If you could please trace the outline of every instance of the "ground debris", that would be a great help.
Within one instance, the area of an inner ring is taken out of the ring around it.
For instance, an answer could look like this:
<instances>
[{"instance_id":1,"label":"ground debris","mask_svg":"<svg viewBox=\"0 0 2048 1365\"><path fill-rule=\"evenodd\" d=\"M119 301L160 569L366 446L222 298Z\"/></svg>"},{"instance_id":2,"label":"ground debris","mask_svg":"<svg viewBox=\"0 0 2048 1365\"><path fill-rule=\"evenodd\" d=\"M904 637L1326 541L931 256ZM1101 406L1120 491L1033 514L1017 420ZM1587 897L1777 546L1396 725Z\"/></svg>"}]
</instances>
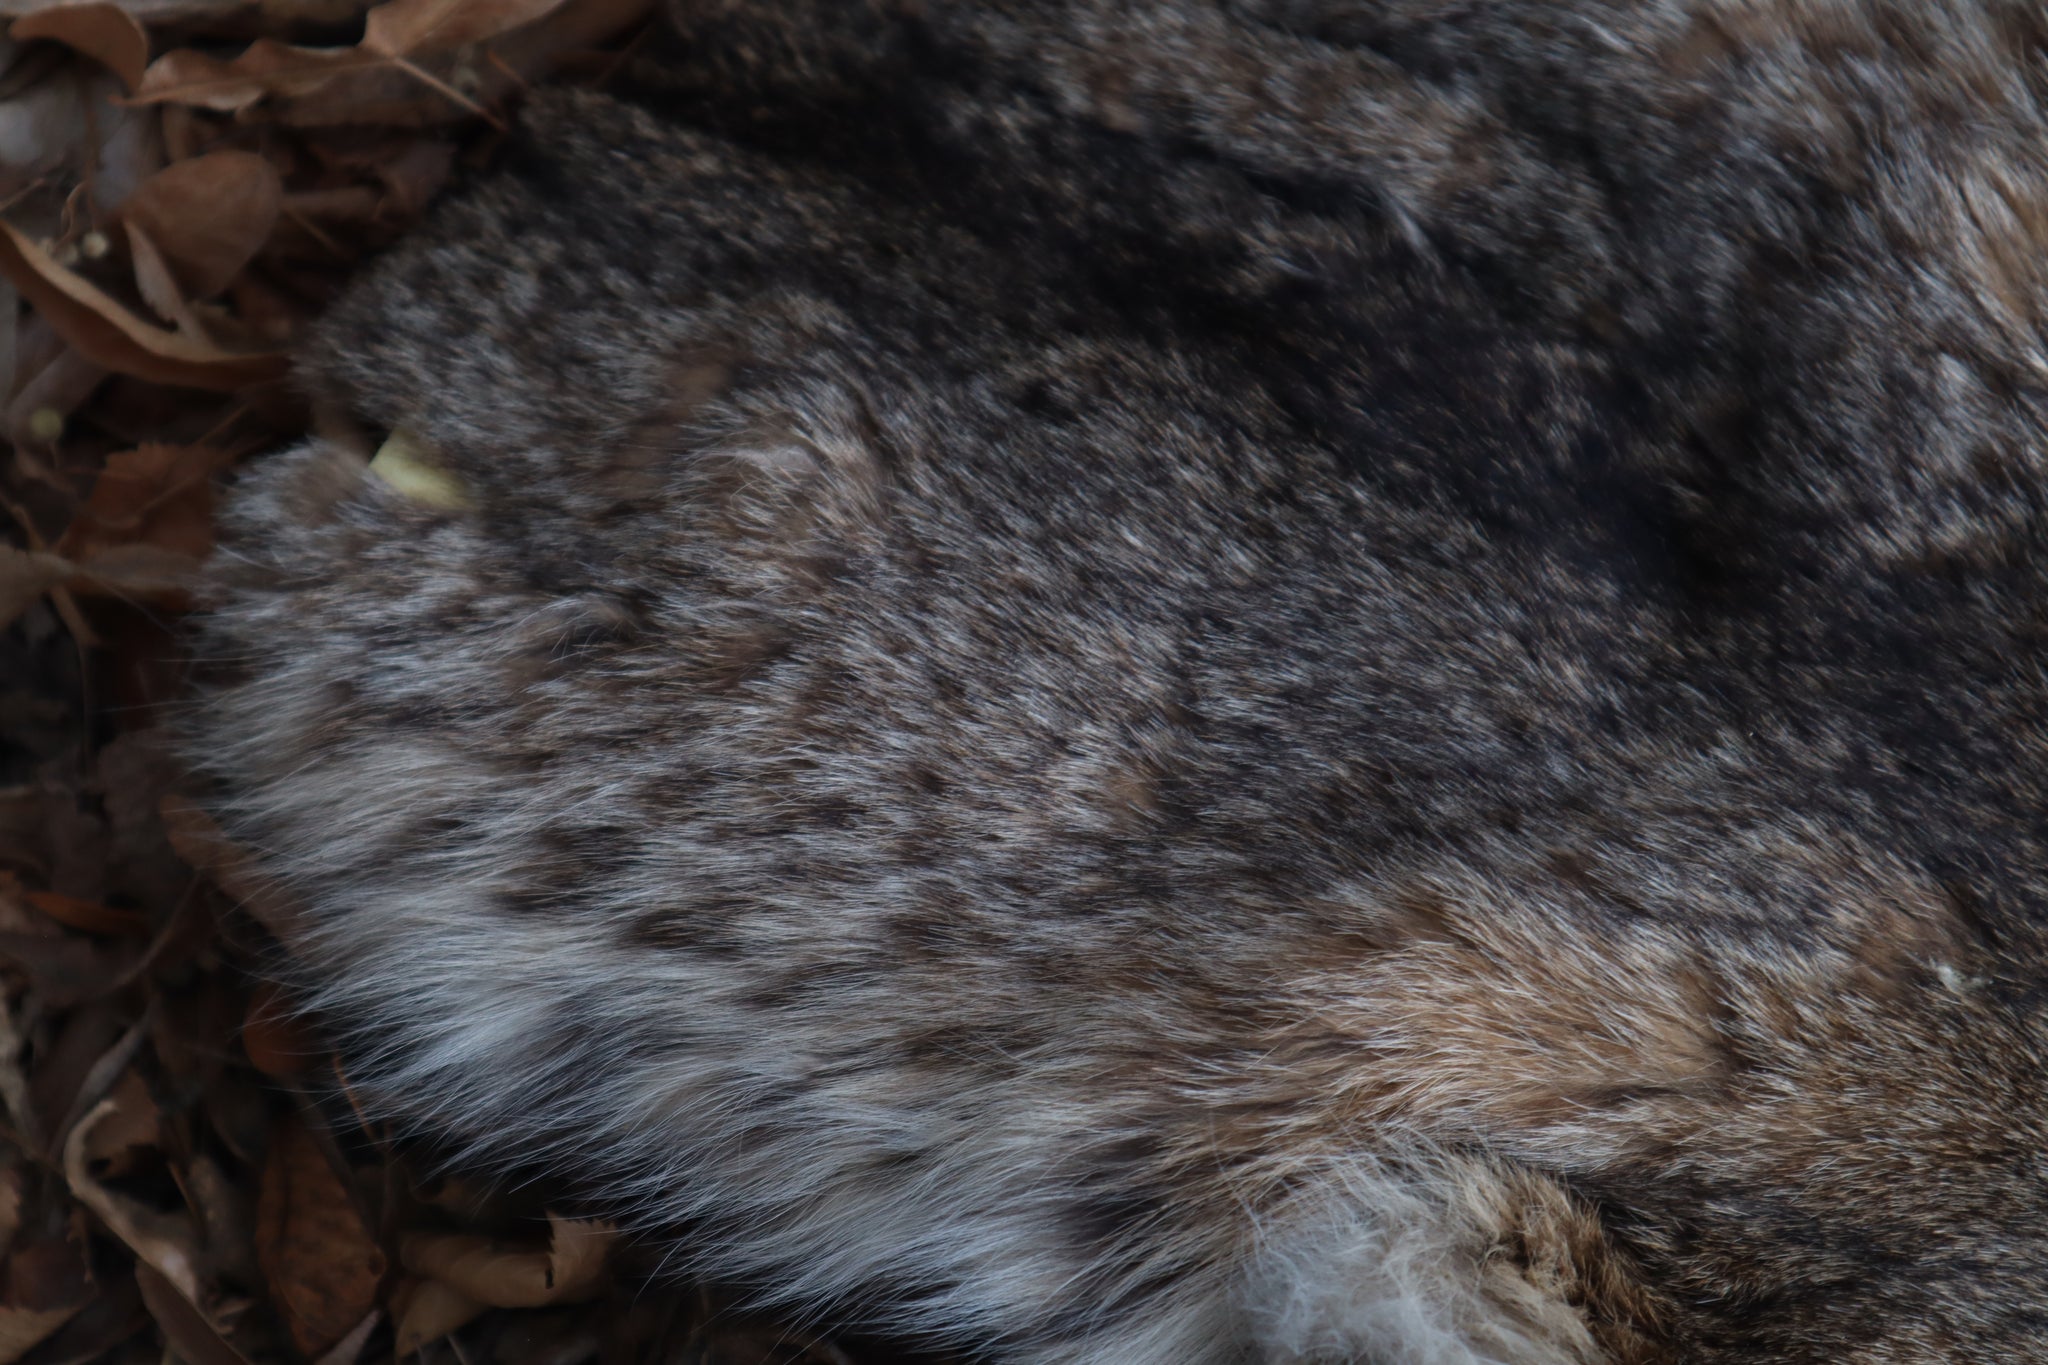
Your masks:
<instances>
[{"instance_id":1,"label":"ground debris","mask_svg":"<svg viewBox=\"0 0 2048 1365\"><path fill-rule=\"evenodd\" d=\"M0 461L0 1364L313 1362L329 1365L398 1358L512 1365L674 1361L681 1365L841 1365L909 1359L900 1349L860 1349L749 1316L721 1294L657 1273L669 1253L538 1193L459 1181L365 1110L316 1027L259 977L295 907L185 797L161 736L188 684L177 626L191 572L212 549L215 484L240 461L303 436L312 419L284 380L290 346L362 260L403 233L468 159L486 154L527 85L565 72L607 73L649 20L651 0L126 0L117 4L0 0L0 381L6 391Z\"/></svg>"}]
</instances>

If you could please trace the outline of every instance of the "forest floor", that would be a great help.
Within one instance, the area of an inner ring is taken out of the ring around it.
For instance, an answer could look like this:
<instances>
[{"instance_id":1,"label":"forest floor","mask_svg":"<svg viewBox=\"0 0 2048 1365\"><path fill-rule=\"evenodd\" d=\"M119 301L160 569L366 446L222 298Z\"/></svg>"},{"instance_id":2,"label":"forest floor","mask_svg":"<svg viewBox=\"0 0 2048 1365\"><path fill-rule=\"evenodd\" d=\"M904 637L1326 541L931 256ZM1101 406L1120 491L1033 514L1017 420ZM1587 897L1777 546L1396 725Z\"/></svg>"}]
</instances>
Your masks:
<instances>
[{"instance_id":1,"label":"forest floor","mask_svg":"<svg viewBox=\"0 0 2048 1365\"><path fill-rule=\"evenodd\" d=\"M600 1361L727 1365L851 1365L907 1358L754 1319L714 1290L657 1278L658 1251L518 1190L427 1171L351 1107L347 1076L256 974L270 942L260 886L184 797L161 736L187 686L180 623L190 573L210 551L215 485L234 465L301 436L310 421L287 379L289 347L366 256L401 234L453 175L485 160L531 82L610 80L650 24L651 0L393 0L370 10L352 0L127 0L117 3L0 2L0 381L0 943L0 1364L423 1361L552 1365Z\"/></svg>"}]
</instances>

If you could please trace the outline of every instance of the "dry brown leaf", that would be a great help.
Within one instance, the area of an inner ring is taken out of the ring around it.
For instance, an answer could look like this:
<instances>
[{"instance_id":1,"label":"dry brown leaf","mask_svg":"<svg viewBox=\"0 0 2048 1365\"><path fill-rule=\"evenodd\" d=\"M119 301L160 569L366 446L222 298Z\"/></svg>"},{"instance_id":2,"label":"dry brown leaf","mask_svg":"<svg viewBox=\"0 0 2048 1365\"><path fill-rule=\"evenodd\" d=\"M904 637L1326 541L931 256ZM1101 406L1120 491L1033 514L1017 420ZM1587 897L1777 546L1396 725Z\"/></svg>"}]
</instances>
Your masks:
<instances>
[{"instance_id":1,"label":"dry brown leaf","mask_svg":"<svg viewBox=\"0 0 2048 1365\"><path fill-rule=\"evenodd\" d=\"M192 1152L170 1170L186 1202L197 1217L210 1265L224 1278L236 1283L253 1284L260 1280L253 1244L255 1190L246 1189L205 1152Z\"/></svg>"},{"instance_id":2,"label":"dry brown leaf","mask_svg":"<svg viewBox=\"0 0 2048 1365\"><path fill-rule=\"evenodd\" d=\"M186 48L168 53L149 65L132 101L143 104L169 102L192 105L220 112L238 112L268 96L293 97L311 94L342 74L386 65L385 58L358 49L299 47L261 38L233 60L223 61Z\"/></svg>"},{"instance_id":3,"label":"dry brown leaf","mask_svg":"<svg viewBox=\"0 0 2048 1365\"><path fill-rule=\"evenodd\" d=\"M204 558L212 548L213 475L230 463L223 453L208 446L180 446L153 443L110 455L90 493L52 550L78 562L119 546L145 544L194 559Z\"/></svg>"},{"instance_id":4,"label":"dry brown leaf","mask_svg":"<svg viewBox=\"0 0 2048 1365\"><path fill-rule=\"evenodd\" d=\"M390 1296L395 1322L394 1353L401 1359L412 1355L424 1345L442 1338L472 1321L486 1310L487 1306L436 1280L405 1279L397 1285Z\"/></svg>"},{"instance_id":5,"label":"dry brown leaf","mask_svg":"<svg viewBox=\"0 0 2048 1365\"><path fill-rule=\"evenodd\" d=\"M11 1245L20 1225L23 1195L23 1169L18 1165L8 1167L0 1173L0 1251Z\"/></svg>"},{"instance_id":6,"label":"dry brown leaf","mask_svg":"<svg viewBox=\"0 0 2048 1365\"><path fill-rule=\"evenodd\" d=\"M258 1071L278 1079L288 1079L304 1072L322 1054L310 1035L293 1015L289 1003L276 987L265 984L252 993L241 1035L244 1052Z\"/></svg>"},{"instance_id":7,"label":"dry brown leaf","mask_svg":"<svg viewBox=\"0 0 2048 1365\"><path fill-rule=\"evenodd\" d=\"M166 796L159 807L165 831L178 857L194 869L207 874L226 893L233 898L279 940L288 945L302 916L293 899L276 881L260 871L249 854L226 838L208 815L184 797Z\"/></svg>"},{"instance_id":8,"label":"dry brown leaf","mask_svg":"<svg viewBox=\"0 0 2048 1365\"><path fill-rule=\"evenodd\" d=\"M438 1281L489 1307L530 1308L575 1301L593 1294L601 1283L605 1262L617 1234L610 1224L587 1220L566 1220L550 1214L550 1248L545 1251L515 1248L486 1237L467 1234L415 1233L401 1243L401 1261L407 1271Z\"/></svg>"},{"instance_id":9,"label":"dry brown leaf","mask_svg":"<svg viewBox=\"0 0 2048 1365\"><path fill-rule=\"evenodd\" d=\"M123 218L132 228L139 225L170 265L184 300L204 299L218 293L229 284L268 241L280 211L284 189L278 171L268 159L254 153L226 149L174 163L156 172L135 189L123 206Z\"/></svg>"},{"instance_id":10,"label":"dry brown leaf","mask_svg":"<svg viewBox=\"0 0 2048 1365\"><path fill-rule=\"evenodd\" d=\"M46 38L73 48L109 68L131 94L138 88L148 62L148 38L140 22L119 5L108 3L75 3L44 9L15 21L9 29L9 37L18 42Z\"/></svg>"},{"instance_id":11,"label":"dry brown leaf","mask_svg":"<svg viewBox=\"0 0 2048 1365\"><path fill-rule=\"evenodd\" d=\"M258 1203L256 1251L271 1293L299 1349L310 1356L323 1352L348 1334L375 1305L376 1291L386 1267L385 1257L363 1225L345 1188L300 1122L288 1118L274 1130Z\"/></svg>"},{"instance_id":12,"label":"dry brown leaf","mask_svg":"<svg viewBox=\"0 0 2048 1365\"><path fill-rule=\"evenodd\" d=\"M88 1302L94 1290L80 1249L68 1240L54 1239L28 1245L5 1258L5 1294L0 1296L0 1365L9 1365L63 1326Z\"/></svg>"},{"instance_id":13,"label":"dry brown leaf","mask_svg":"<svg viewBox=\"0 0 2048 1365\"><path fill-rule=\"evenodd\" d=\"M84 278L67 269L13 227L0 222L0 270L64 339L89 359L112 370L161 383L224 391L281 378L287 369L287 359L275 353L235 353L146 323Z\"/></svg>"},{"instance_id":14,"label":"dry brown leaf","mask_svg":"<svg viewBox=\"0 0 2048 1365\"><path fill-rule=\"evenodd\" d=\"M171 324L183 335L209 339L166 260L139 223L129 222L123 225L128 241L136 286L144 301L160 319Z\"/></svg>"},{"instance_id":15,"label":"dry brown leaf","mask_svg":"<svg viewBox=\"0 0 2048 1365\"><path fill-rule=\"evenodd\" d=\"M250 1365L245 1357L230 1344L189 1298L166 1277L145 1263L136 1266L136 1281L145 1305L157 1323L171 1351L188 1365Z\"/></svg>"},{"instance_id":16,"label":"dry brown leaf","mask_svg":"<svg viewBox=\"0 0 2048 1365\"><path fill-rule=\"evenodd\" d=\"M85 1304L81 1302L50 1309L36 1309L0 1304L0 1365L10 1365L65 1325Z\"/></svg>"},{"instance_id":17,"label":"dry brown leaf","mask_svg":"<svg viewBox=\"0 0 2048 1365\"><path fill-rule=\"evenodd\" d=\"M152 1268L190 1303L197 1303L201 1292L198 1268L200 1261L196 1231L188 1215L157 1211L103 1186L90 1174L88 1152L94 1128L114 1115L118 1106L116 1099L105 1099L73 1127L64 1145L63 1171L74 1197L89 1209L143 1264L137 1269Z\"/></svg>"},{"instance_id":18,"label":"dry brown leaf","mask_svg":"<svg viewBox=\"0 0 2048 1365\"><path fill-rule=\"evenodd\" d=\"M49 892L26 892L22 898L41 913L62 924L91 933L107 935L147 936L153 931L148 919L139 912L107 906L96 902Z\"/></svg>"},{"instance_id":19,"label":"dry brown leaf","mask_svg":"<svg viewBox=\"0 0 2048 1365\"><path fill-rule=\"evenodd\" d=\"M451 49L487 40L534 21L560 7L565 0L392 0L369 11L361 47L366 50L392 59Z\"/></svg>"},{"instance_id":20,"label":"dry brown leaf","mask_svg":"<svg viewBox=\"0 0 2048 1365\"><path fill-rule=\"evenodd\" d=\"M649 0L394 0L369 14L363 44L354 48L304 48L262 39L229 62L186 50L168 53L149 67L133 102L172 102L237 113L268 97L278 102L272 117L286 126L376 125L422 127L461 121L557 66L562 57L607 41L649 13ZM494 60L474 65L475 89L451 86L446 53L488 40Z\"/></svg>"}]
</instances>

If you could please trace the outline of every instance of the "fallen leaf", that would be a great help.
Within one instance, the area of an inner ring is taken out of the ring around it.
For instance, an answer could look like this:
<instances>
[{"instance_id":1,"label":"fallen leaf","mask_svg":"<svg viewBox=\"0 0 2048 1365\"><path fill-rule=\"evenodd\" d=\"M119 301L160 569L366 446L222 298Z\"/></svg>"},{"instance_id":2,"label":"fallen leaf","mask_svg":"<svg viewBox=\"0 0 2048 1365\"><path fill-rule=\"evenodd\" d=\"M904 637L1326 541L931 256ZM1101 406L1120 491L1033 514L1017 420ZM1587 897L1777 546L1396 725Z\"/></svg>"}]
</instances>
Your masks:
<instances>
[{"instance_id":1,"label":"fallen leaf","mask_svg":"<svg viewBox=\"0 0 2048 1365\"><path fill-rule=\"evenodd\" d=\"M25 1308L10 1304L0 1304L0 1365L10 1365L65 1325L85 1304L81 1302L48 1309Z\"/></svg>"},{"instance_id":2,"label":"fallen leaf","mask_svg":"<svg viewBox=\"0 0 2048 1365\"><path fill-rule=\"evenodd\" d=\"M118 1360L118 1348L147 1328L149 1318L138 1291L132 1266L111 1260L95 1268L97 1294L29 1359L44 1362L73 1362L77 1364Z\"/></svg>"},{"instance_id":3,"label":"fallen leaf","mask_svg":"<svg viewBox=\"0 0 2048 1365\"><path fill-rule=\"evenodd\" d=\"M160 1118L152 1095L129 1068L151 1026L156 1006L153 1001L139 1018L102 1045L87 1068L66 1067L62 1077L46 1091L33 1094L42 1113L63 1115L52 1132L51 1156L61 1150L70 1129L90 1108L115 1089L125 1072L135 1083L112 1096L117 1107L99 1126L87 1148L86 1156L95 1176L125 1174L125 1162L117 1164L111 1160L136 1146L156 1144ZM98 1010L80 1010L72 1013L73 1022ZM55 1050L49 1070L54 1070ZM105 1037L96 1027L92 1033Z\"/></svg>"},{"instance_id":4,"label":"fallen leaf","mask_svg":"<svg viewBox=\"0 0 2048 1365\"><path fill-rule=\"evenodd\" d=\"M157 1323L171 1351L187 1365L249 1365L247 1359L227 1341L199 1310L191 1299L167 1277L145 1263L136 1266L136 1281L145 1305Z\"/></svg>"},{"instance_id":5,"label":"fallen leaf","mask_svg":"<svg viewBox=\"0 0 2048 1365\"><path fill-rule=\"evenodd\" d=\"M121 6L109 3L74 3L44 9L14 21L7 35L16 42L46 38L66 45L107 66L131 94L138 88L148 62L148 39L141 23Z\"/></svg>"},{"instance_id":6,"label":"fallen leaf","mask_svg":"<svg viewBox=\"0 0 2048 1365\"><path fill-rule=\"evenodd\" d=\"M226 1279L239 1283L253 1284L261 1281L253 1241L255 1219L253 1205L255 1191L246 1189L205 1152L194 1152L170 1170L188 1206L197 1216L210 1266Z\"/></svg>"},{"instance_id":7,"label":"fallen leaf","mask_svg":"<svg viewBox=\"0 0 2048 1365\"><path fill-rule=\"evenodd\" d=\"M276 353L235 353L146 323L90 282L66 268L12 226L0 222L0 270L66 340L88 359L115 371L158 382L205 389L230 390L279 378L287 371L287 359Z\"/></svg>"},{"instance_id":8,"label":"fallen leaf","mask_svg":"<svg viewBox=\"0 0 2048 1365\"><path fill-rule=\"evenodd\" d=\"M209 298L223 290L260 251L276 224L283 198L282 178L269 160L252 152L222 150L168 165L141 183L126 201L121 214L130 227L139 225L172 268L185 300Z\"/></svg>"},{"instance_id":9,"label":"fallen leaf","mask_svg":"<svg viewBox=\"0 0 2048 1365\"><path fill-rule=\"evenodd\" d=\"M54 1238L30 1244L9 1254L5 1263L5 1289L0 1299L10 1305L38 1309L52 1308L67 1304L76 1305L91 1291L90 1274L79 1246L65 1238Z\"/></svg>"},{"instance_id":10,"label":"fallen leaf","mask_svg":"<svg viewBox=\"0 0 2048 1365\"><path fill-rule=\"evenodd\" d=\"M89 1300L94 1290L80 1249L66 1239L52 1239L25 1246L5 1258L5 1293L0 1295L0 1365L10 1365L69 1321Z\"/></svg>"},{"instance_id":11,"label":"fallen leaf","mask_svg":"<svg viewBox=\"0 0 2048 1365\"><path fill-rule=\"evenodd\" d=\"M292 46L268 38L258 40L234 59L226 62L187 48L171 52L150 64L131 102L142 104L173 102L224 112L238 112L269 96L295 97L311 94L345 73L386 65L384 57L352 48L313 48Z\"/></svg>"},{"instance_id":12,"label":"fallen leaf","mask_svg":"<svg viewBox=\"0 0 2048 1365\"><path fill-rule=\"evenodd\" d=\"M528 1308L575 1301L593 1294L600 1285L605 1262L616 1235L611 1224L587 1220L567 1220L550 1214L550 1247L545 1251L516 1248L487 1237L465 1234L414 1233L401 1242L401 1261L407 1271L437 1281L491 1307Z\"/></svg>"},{"instance_id":13,"label":"fallen leaf","mask_svg":"<svg viewBox=\"0 0 2048 1365\"><path fill-rule=\"evenodd\" d=\"M72 1128L64 1146L62 1167L73 1196L94 1213L115 1237L125 1244L138 1259L138 1279L145 1268L153 1269L188 1301L196 1304L201 1293L198 1272L200 1255L193 1221L185 1213L162 1213L102 1186L90 1173L87 1152L93 1130L116 1112L118 1102L110 1098L101 1102Z\"/></svg>"},{"instance_id":14,"label":"fallen leaf","mask_svg":"<svg viewBox=\"0 0 2048 1365\"><path fill-rule=\"evenodd\" d=\"M131 1067L124 1071L109 1096L115 1106L111 1115L94 1128L85 1146L87 1160L97 1167L108 1166L107 1174L122 1174L124 1159L136 1149L156 1146L161 1140L161 1114L141 1075Z\"/></svg>"},{"instance_id":15,"label":"fallen leaf","mask_svg":"<svg viewBox=\"0 0 2048 1365\"><path fill-rule=\"evenodd\" d=\"M369 11L361 48L394 59L482 42L534 21L560 7L565 0L392 0Z\"/></svg>"},{"instance_id":16,"label":"fallen leaf","mask_svg":"<svg viewBox=\"0 0 2048 1365\"><path fill-rule=\"evenodd\" d=\"M276 881L261 871L247 852L226 838L208 815L189 800L174 794L164 797L159 807L166 833L179 858L210 877L279 940L289 945L302 915L295 902Z\"/></svg>"},{"instance_id":17,"label":"fallen leaf","mask_svg":"<svg viewBox=\"0 0 2048 1365\"><path fill-rule=\"evenodd\" d=\"M302 1073L322 1055L309 1034L297 1021L281 991L265 983L252 994L241 1035L244 1052L258 1071L277 1079L288 1079Z\"/></svg>"},{"instance_id":18,"label":"fallen leaf","mask_svg":"<svg viewBox=\"0 0 2048 1365\"><path fill-rule=\"evenodd\" d=\"M128 240L136 286L144 301L160 319L171 324L181 334L209 340L169 265L145 230L138 223L130 221L123 225Z\"/></svg>"},{"instance_id":19,"label":"fallen leaf","mask_svg":"<svg viewBox=\"0 0 2048 1365\"><path fill-rule=\"evenodd\" d=\"M205 557L212 548L213 475L228 465L227 456L211 447L149 444L108 456L95 485L52 550L74 561L84 561L115 547L144 544L195 560Z\"/></svg>"},{"instance_id":20,"label":"fallen leaf","mask_svg":"<svg viewBox=\"0 0 2048 1365\"><path fill-rule=\"evenodd\" d=\"M21 1166L10 1166L0 1173L0 1251L10 1246L20 1226L23 1194L23 1175Z\"/></svg>"},{"instance_id":21,"label":"fallen leaf","mask_svg":"<svg viewBox=\"0 0 2048 1365\"><path fill-rule=\"evenodd\" d=\"M98 1060L120 1041L130 1022L125 1012L102 995L78 1008L65 1009L35 1051L29 1079L31 1100L38 1114L55 1122L43 1135L52 1149L60 1149L63 1135L79 1115L70 1113L82 1095L85 1109L100 1101L119 1073L102 1075L97 1093L85 1095L88 1074Z\"/></svg>"},{"instance_id":22,"label":"fallen leaf","mask_svg":"<svg viewBox=\"0 0 2048 1365\"><path fill-rule=\"evenodd\" d=\"M487 1310L487 1306L438 1281L429 1279L406 1279L396 1286L390 1297L395 1320L393 1353L400 1358L412 1355L424 1345L440 1339L470 1322Z\"/></svg>"},{"instance_id":23,"label":"fallen leaf","mask_svg":"<svg viewBox=\"0 0 2048 1365\"><path fill-rule=\"evenodd\" d=\"M296 1119L286 1119L274 1129L259 1196L256 1233L256 1253L273 1296L300 1351L318 1355L348 1334L375 1305L376 1290L386 1268L386 1259L359 1218L349 1194L310 1135Z\"/></svg>"},{"instance_id":24,"label":"fallen leaf","mask_svg":"<svg viewBox=\"0 0 2048 1365\"><path fill-rule=\"evenodd\" d=\"M107 935L148 936L153 929L146 917L135 911L115 908L95 902L49 892L26 892L23 898L36 909L59 923L91 933Z\"/></svg>"},{"instance_id":25,"label":"fallen leaf","mask_svg":"<svg viewBox=\"0 0 2048 1365\"><path fill-rule=\"evenodd\" d=\"M355 1365L372 1333L382 1318L382 1310L372 1309L350 1332L337 1342L315 1361L313 1365Z\"/></svg>"}]
</instances>

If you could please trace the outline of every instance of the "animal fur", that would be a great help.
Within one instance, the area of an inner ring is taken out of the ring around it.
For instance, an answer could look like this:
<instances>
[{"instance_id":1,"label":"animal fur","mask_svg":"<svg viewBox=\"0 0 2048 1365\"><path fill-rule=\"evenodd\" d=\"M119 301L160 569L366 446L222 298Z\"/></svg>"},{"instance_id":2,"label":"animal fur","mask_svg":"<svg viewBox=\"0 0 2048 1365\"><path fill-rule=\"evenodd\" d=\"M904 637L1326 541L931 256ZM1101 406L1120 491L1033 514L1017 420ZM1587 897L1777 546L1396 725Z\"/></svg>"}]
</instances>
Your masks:
<instances>
[{"instance_id":1,"label":"animal fur","mask_svg":"<svg viewBox=\"0 0 2048 1365\"><path fill-rule=\"evenodd\" d=\"M222 821L306 907L293 969L379 1103L482 1163L548 1163L649 1228L687 1227L679 1257L805 1311L858 1310L1017 1365L1886 1363L2048 1360L2048 793L2048 351L2048 14L2009 0L679 0L673 46L627 98L541 95L497 168L360 281L303 357L306 385L371 428L406 430L466 491L462 508L408 501L332 442L267 459L238 490L199 650L226 663L187 737Z\"/></svg>"}]
</instances>

